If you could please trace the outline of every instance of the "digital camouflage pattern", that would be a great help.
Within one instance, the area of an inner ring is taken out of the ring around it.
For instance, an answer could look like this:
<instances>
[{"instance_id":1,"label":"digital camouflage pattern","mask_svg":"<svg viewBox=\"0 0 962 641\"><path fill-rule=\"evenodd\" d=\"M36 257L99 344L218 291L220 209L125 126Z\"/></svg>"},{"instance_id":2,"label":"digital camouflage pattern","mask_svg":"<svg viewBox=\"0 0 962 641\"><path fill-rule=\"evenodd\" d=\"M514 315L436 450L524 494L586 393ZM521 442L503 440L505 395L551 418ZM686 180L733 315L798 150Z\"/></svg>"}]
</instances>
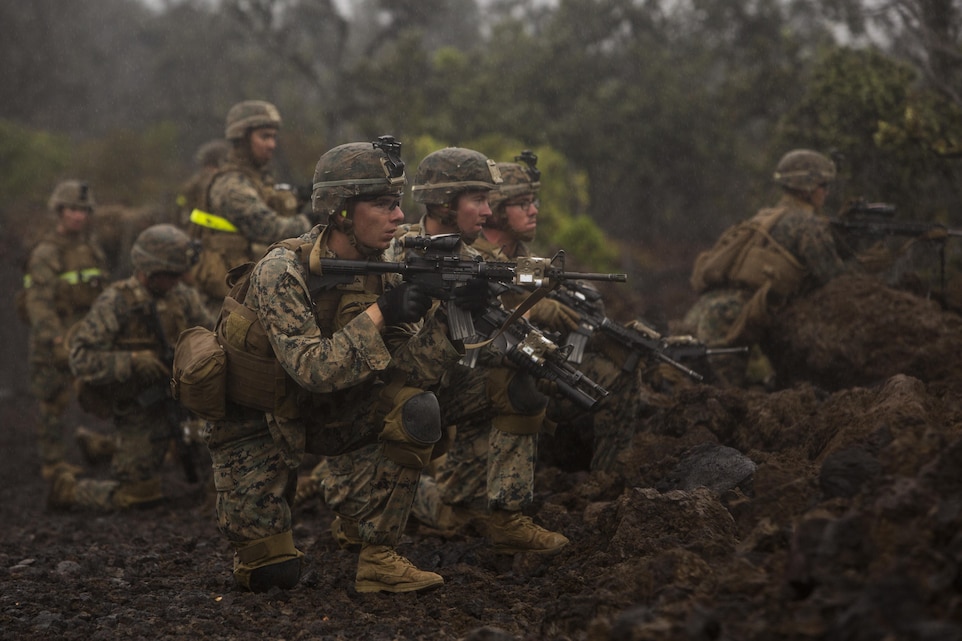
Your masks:
<instances>
[{"instance_id":1,"label":"digital camouflage pattern","mask_svg":"<svg viewBox=\"0 0 962 641\"><path fill-rule=\"evenodd\" d=\"M175 345L179 333L189 327L200 325L212 328L213 320L194 289L178 282L164 297L155 298L134 276L109 286L73 330L70 345L70 368L79 379L88 384L102 386L111 400L113 420L117 433L117 450L113 456L110 481L78 480L74 502L77 507L107 510L122 508L139 501L159 499L159 471L170 442L170 428L163 404L169 396L168 378L149 381L139 380L135 373L133 352L150 350L163 362L167 346ZM156 311L156 317L163 332L166 347L152 328L152 306Z\"/></svg>"},{"instance_id":2,"label":"digital camouflage pattern","mask_svg":"<svg viewBox=\"0 0 962 641\"><path fill-rule=\"evenodd\" d=\"M456 147L450 147L433 152L424 158L419 164L412 189L413 198L416 203L442 205L451 203L458 194L470 190L490 190L503 181L495 162L477 151Z\"/></svg>"},{"instance_id":3,"label":"digital camouflage pattern","mask_svg":"<svg viewBox=\"0 0 962 641\"><path fill-rule=\"evenodd\" d=\"M537 456L537 434L543 422L543 396L535 391L531 397L532 407L517 408L508 401L505 386L512 376L530 377L500 365L500 354L491 348L485 348L476 367L472 368L456 363L448 368L437 391L444 426L457 425L457 434L444 459L434 470L438 489L443 503L464 505L479 510L496 509L519 510L533 499L534 468ZM423 217L418 223L401 226L386 257L388 261L402 260L404 251L400 244L402 237L422 235L426 221ZM528 434L508 433L494 427L500 421L519 421L530 423ZM462 256L473 259L480 256L476 249L461 243ZM417 514L420 520L431 523L435 516L423 513ZM426 505L419 500L418 510Z\"/></svg>"},{"instance_id":4,"label":"digital camouflage pattern","mask_svg":"<svg viewBox=\"0 0 962 641\"><path fill-rule=\"evenodd\" d=\"M256 167L250 157L249 149L242 145L233 147L222 167L211 176L209 184L205 186L206 200L202 211L215 215L234 228L230 230L196 224L191 224L191 235L201 241L202 249L199 260L192 273L196 285L209 300L212 308L217 309L228 291L225 279L230 268L259 258L270 244L283 239L296 237L312 227L306 216L297 213L297 197L289 190L276 188L273 177L265 167Z\"/></svg>"},{"instance_id":5,"label":"digital camouflage pattern","mask_svg":"<svg viewBox=\"0 0 962 641\"><path fill-rule=\"evenodd\" d=\"M402 393L388 393L389 389L413 390L411 383L439 378L446 364L461 355L445 338L443 325L429 317L422 326L397 329L382 335L364 311L385 288L399 282L396 275L360 277L352 284L336 286L332 305L328 295L318 291L322 301L311 305L304 267L295 254L285 247L276 247L259 261L252 274L245 304L256 312L282 365L301 390L302 419L288 419L237 410L235 416L213 423L209 440L218 486L217 509L221 530L235 545L291 530L289 487L306 450L335 457L338 468L365 469L363 474L352 475L339 499L331 506L341 515L356 522L363 541L395 546L410 509L420 469L392 461L385 450L398 435L385 431L395 423L390 418ZM318 226L302 237L323 259L336 257L327 247L328 231ZM326 310L324 319L315 315L315 309Z\"/></svg>"},{"instance_id":6,"label":"digital camouflage pattern","mask_svg":"<svg viewBox=\"0 0 962 641\"><path fill-rule=\"evenodd\" d=\"M829 158L815 151L804 149L798 149L787 152L780 160L773 175L774 182L782 187L799 191L811 191L820 185L833 182L836 177L836 166Z\"/></svg>"},{"instance_id":7,"label":"digital camouflage pattern","mask_svg":"<svg viewBox=\"0 0 962 641\"><path fill-rule=\"evenodd\" d=\"M791 254L804 268L805 274L794 294L775 300L766 301L770 313L795 298L823 285L835 277L852 269L839 256L828 220L819 216L814 207L806 201L785 193L775 207L785 210L770 231L771 238ZM710 347L728 346L732 344L749 345L758 340L767 329L767 315L754 315L741 338L732 343L729 337L731 327L741 319L755 292L733 285L728 287L718 287L702 294L685 316L684 323L697 339ZM711 359L712 368L721 384L740 386L745 382L744 367L747 363L747 356L717 356Z\"/></svg>"},{"instance_id":8,"label":"digital camouflage pattern","mask_svg":"<svg viewBox=\"0 0 962 641\"><path fill-rule=\"evenodd\" d=\"M233 105L226 116L225 129L225 138L232 140L243 138L247 131L254 128L265 127L281 128L282 120L277 107L270 102L259 100L247 100Z\"/></svg>"},{"instance_id":9,"label":"digital camouflage pattern","mask_svg":"<svg viewBox=\"0 0 962 641\"><path fill-rule=\"evenodd\" d=\"M25 314L29 324L29 363L31 391L39 401L38 448L42 465L51 465L64 460L63 416L73 395L73 378L69 372L66 339L67 331L84 316L107 282L108 270L104 253L91 237L51 231L44 236L31 252L27 264L22 295Z\"/></svg>"}]
</instances>

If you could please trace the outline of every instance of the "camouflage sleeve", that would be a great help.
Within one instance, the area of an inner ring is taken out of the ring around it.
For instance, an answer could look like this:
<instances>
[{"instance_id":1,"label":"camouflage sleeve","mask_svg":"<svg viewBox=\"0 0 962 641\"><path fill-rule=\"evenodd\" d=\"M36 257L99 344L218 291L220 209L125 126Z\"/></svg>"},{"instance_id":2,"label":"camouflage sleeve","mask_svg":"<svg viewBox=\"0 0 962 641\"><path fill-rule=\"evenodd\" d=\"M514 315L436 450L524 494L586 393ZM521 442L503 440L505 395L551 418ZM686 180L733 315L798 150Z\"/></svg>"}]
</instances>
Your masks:
<instances>
[{"instance_id":1,"label":"camouflage sleeve","mask_svg":"<svg viewBox=\"0 0 962 641\"><path fill-rule=\"evenodd\" d=\"M409 384L419 387L430 387L438 383L445 371L460 360L464 353L463 348L456 347L448 338L447 327L436 314L436 305L422 323L418 331L394 351L394 366L408 375Z\"/></svg>"},{"instance_id":2,"label":"camouflage sleeve","mask_svg":"<svg viewBox=\"0 0 962 641\"><path fill-rule=\"evenodd\" d=\"M297 237L313 227L304 215L286 217L280 216L262 200L258 191L248 178L239 173L226 173L222 179L215 181L211 188L211 201L217 214L229 219L249 241L270 244L283 239Z\"/></svg>"},{"instance_id":3,"label":"camouflage sleeve","mask_svg":"<svg viewBox=\"0 0 962 641\"><path fill-rule=\"evenodd\" d=\"M30 281L30 286L26 292L26 307L34 340L41 344L49 344L64 333L65 329L57 312L55 299L60 268L58 252L52 244L40 243L31 254L28 263L27 271Z\"/></svg>"},{"instance_id":4,"label":"camouflage sleeve","mask_svg":"<svg viewBox=\"0 0 962 641\"><path fill-rule=\"evenodd\" d=\"M195 288L184 283L179 283L174 292L178 303L184 311L188 327L201 326L205 327L209 329L213 329L216 319L210 310L204 304ZM173 337L175 342L177 337Z\"/></svg>"},{"instance_id":5,"label":"camouflage sleeve","mask_svg":"<svg viewBox=\"0 0 962 641\"><path fill-rule=\"evenodd\" d=\"M95 301L88 313L77 325L72 334L69 347L71 372L81 380L96 384L105 384L127 381L131 376L131 350L116 350L116 340L121 331L121 317L125 314L121 308L125 303L115 287L109 287Z\"/></svg>"},{"instance_id":6,"label":"camouflage sleeve","mask_svg":"<svg viewBox=\"0 0 962 641\"><path fill-rule=\"evenodd\" d=\"M828 223L811 214L786 216L784 223L790 229L784 230L793 241L793 252L807 269L814 284L821 286L846 271L845 264L836 250L835 241Z\"/></svg>"},{"instance_id":7,"label":"camouflage sleeve","mask_svg":"<svg viewBox=\"0 0 962 641\"><path fill-rule=\"evenodd\" d=\"M308 290L296 262L282 256L271 256L259 262L251 276L247 304L256 310L276 354L283 367L300 386L313 393L326 393L351 387L368 380L391 364L391 355L378 329L367 314L361 313L330 338L323 336L315 320Z\"/></svg>"}]
</instances>

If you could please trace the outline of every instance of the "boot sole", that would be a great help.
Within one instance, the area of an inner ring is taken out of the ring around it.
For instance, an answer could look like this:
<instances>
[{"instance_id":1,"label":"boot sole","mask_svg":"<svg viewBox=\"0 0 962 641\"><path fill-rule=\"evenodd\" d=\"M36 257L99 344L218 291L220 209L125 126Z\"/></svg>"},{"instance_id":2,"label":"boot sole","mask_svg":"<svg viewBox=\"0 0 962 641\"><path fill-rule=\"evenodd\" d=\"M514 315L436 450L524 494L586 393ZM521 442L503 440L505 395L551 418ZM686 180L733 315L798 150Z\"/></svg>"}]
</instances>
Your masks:
<instances>
[{"instance_id":1,"label":"boot sole","mask_svg":"<svg viewBox=\"0 0 962 641\"><path fill-rule=\"evenodd\" d=\"M371 580L355 581L355 590L359 593L369 593L380 592L401 593L431 589L439 587L444 583L443 579L438 580L426 580L418 582L413 582L394 585L390 585Z\"/></svg>"},{"instance_id":2,"label":"boot sole","mask_svg":"<svg viewBox=\"0 0 962 641\"><path fill-rule=\"evenodd\" d=\"M493 546L493 551L498 554L508 554L529 553L547 556L552 556L558 553L566 547L569 543L565 543L557 547L537 549L496 545Z\"/></svg>"}]
</instances>

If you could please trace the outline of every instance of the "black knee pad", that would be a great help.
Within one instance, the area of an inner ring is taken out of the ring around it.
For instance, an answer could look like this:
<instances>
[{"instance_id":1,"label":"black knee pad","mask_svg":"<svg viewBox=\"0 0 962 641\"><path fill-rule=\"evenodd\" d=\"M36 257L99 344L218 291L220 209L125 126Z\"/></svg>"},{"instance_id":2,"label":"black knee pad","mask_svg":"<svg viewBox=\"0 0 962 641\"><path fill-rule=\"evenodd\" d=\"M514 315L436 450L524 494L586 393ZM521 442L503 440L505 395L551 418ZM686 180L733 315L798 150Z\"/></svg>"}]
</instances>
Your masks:
<instances>
[{"instance_id":1,"label":"black knee pad","mask_svg":"<svg viewBox=\"0 0 962 641\"><path fill-rule=\"evenodd\" d=\"M441 423L439 403L436 396L430 392L423 392L412 397L404 403L401 416L402 427L406 435L415 442L422 445L430 445L438 442L441 437Z\"/></svg>"},{"instance_id":2,"label":"black knee pad","mask_svg":"<svg viewBox=\"0 0 962 641\"><path fill-rule=\"evenodd\" d=\"M249 587L252 592L265 592L274 586L285 590L291 589L296 586L300 578L301 558L294 558L286 561L257 568L250 572Z\"/></svg>"},{"instance_id":3,"label":"black knee pad","mask_svg":"<svg viewBox=\"0 0 962 641\"><path fill-rule=\"evenodd\" d=\"M531 415L539 413L547 407L548 397L538 390L535 378L526 372L517 372L508 383L507 390L508 400L518 413L524 415Z\"/></svg>"}]
</instances>

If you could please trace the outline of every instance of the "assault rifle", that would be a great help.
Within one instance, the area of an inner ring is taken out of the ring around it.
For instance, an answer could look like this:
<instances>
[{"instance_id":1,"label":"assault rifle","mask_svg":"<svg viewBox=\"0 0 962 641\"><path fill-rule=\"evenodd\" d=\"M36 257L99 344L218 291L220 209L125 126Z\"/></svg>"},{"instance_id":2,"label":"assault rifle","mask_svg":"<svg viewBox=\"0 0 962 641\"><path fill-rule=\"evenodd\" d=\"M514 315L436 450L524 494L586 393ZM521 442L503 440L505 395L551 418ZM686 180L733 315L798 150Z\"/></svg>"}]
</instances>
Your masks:
<instances>
[{"instance_id":1,"label":"assault rifle","mask_svg":"<svg viewBox=\"0 0 962 641\"><path fill-rule=\"evenodd\" d=\"M561 393L570 399L579 407L586 410L593 410L609 393L605 388L593 381L568 362L568 348L561 347L523 317L518 317L508 324L512 314L499 305L490 305L474 323L483 338L493 339L492 344L500 350L508 360L522 370L530 373L536 378L553 382Z\"/></svg>"},{"instance_id":2,"label":"assault rifle","mask_svg":"<svg viewBox=\"0 0 962 641\"><path fill-rule=\"evenodd\" d=\"M136 402L143 408L155 407L162 403L168 427L175 446L175 452L183 467L187 481L193 484L199 480L193 448L186 437L183 424L189 417L187 410L172 397L169 380L154 385L141 392L136 398ZM167 340L154 302L150 301L146 306L146 321L149 329L156 337L161 346L161 360L172 370L174 355L174 349Z\"/></svg>"},{"instance_id":3,"label":"assault rifle","mask_svg":"<svg viewBox=\"0 0 962 641\"><path fill-rule=\"evenodd\" d=\"M578 328L570 332L566 341L570 349L569 360L575 363L582 362L586 343L597 330L629 350L629 356L622 365L623 371L634 371L643 351L668 364L695 380L703 382L704 376L678 361L685 359L724 354L744 353L748 351L748 347L710 348L695 340L678 342L671 342L653 333L647 333L641 330L623 325L608 318L601 310L600 292L576 282L564 282L560 288L551 292L550 296L578 312L580 316Z\"/></svg>"},{"instance_id":4,"label":"assault rifle","mask_svg":"<svg viewBox=\"0 0 962 641\"><path fill-rule=\"evenodd\" d=\"M950 237L962 237L962 230L950 229L941 223L898 220L893 219L896 209L894 205L886 203L869 203L863 197L849 201L843 208L838 217L829 219L833 227L845 233L872 238L879 238L895 236L913 237L919 240L938 242L939 274L940 287L943 295L945 291L945 244Z\"/></svg>"},{"instance_id":5,"label":"assault rifle","mask_svg":"<svg viewBox=\"0 0 962 641\"><path fill-rule=\"evenodd\" d=\"M399 273L405 280L422 284L433 298L448 301L447 313L450 336L453 340L465 340L477 334L471 314L454 304L455 290L478 277L489 281L528 287L548 287L575 279L591 281L626 282L627 274L569 272L564 269L564 251L559 251L553 258L521 257L512 262L484 261L479 257L473 259L460 256L460 234L444 234L434 236L403 237L400 242L407 251L404 262L391 262L336 259L320 259L322 286L352 282L357 275L377 273Z\"/></svg>"}]
</instances>

